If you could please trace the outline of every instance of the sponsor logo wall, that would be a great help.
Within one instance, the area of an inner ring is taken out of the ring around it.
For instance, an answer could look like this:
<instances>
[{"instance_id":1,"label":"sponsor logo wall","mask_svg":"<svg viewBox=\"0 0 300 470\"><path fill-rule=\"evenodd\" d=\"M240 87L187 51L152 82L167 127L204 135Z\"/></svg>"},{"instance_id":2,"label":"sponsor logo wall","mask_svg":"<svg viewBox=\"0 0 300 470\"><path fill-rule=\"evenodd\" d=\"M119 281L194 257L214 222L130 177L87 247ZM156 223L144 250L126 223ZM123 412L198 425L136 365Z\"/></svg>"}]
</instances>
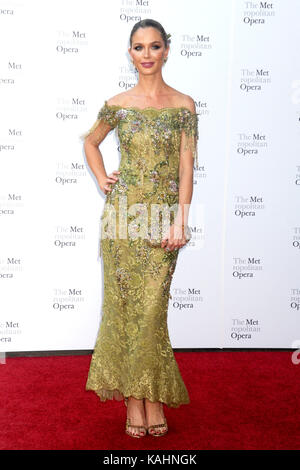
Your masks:
<instances>
[{"instance_id":1,"label":"sponsor logo wall","mask_svg":"<svg viewBox=\"0 0 300 470\"><path fill-rule=\"evenodd\" d=\"M171 35L171 50L163 74L167 83L194 98L199 120L199 163L194 172L194 191L189 223L194 238L180 252L172 284L168 316L171 342L174 348L288 348L299 338L300 314L300 157L300 64L298 58L300 4L298 0L283 1L201 0L116 0L112 2L96 0L76 1L0 0L0 88L1 110L0 133L0 312L0 352L93 349L101 318L103 267L99 252L100 218L105 200L86 162L80 137L92 124L106 99L135 85L137 76L127 53L129 34L134 24L142 18L154 18L161 22ZM118 168L120 157L116 135L113 131L100 146L108 173Z\"/></svg>"}]
</instances>

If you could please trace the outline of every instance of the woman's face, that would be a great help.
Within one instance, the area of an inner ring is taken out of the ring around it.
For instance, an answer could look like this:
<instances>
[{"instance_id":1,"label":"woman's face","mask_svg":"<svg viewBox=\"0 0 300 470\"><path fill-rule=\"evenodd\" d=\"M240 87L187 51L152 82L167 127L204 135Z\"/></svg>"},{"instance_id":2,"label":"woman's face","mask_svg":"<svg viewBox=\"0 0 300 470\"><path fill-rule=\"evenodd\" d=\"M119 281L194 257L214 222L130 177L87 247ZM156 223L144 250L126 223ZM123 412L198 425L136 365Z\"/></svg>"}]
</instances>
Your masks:
<instances>
[{"instance_id":1,"label":"woman's face","mask_svg":"<svg viewBox=\"0 0 300 470\"><path fill-rule=\"evenodd\" d=\"M160 33L156 28L150 27L140 28L134 33L132 39L132 45L129 51L135 66L139 73L149 75L155 74L160 71L168 54L169 48L165 48L163 40Z\"/></svg>"}]
</instances>

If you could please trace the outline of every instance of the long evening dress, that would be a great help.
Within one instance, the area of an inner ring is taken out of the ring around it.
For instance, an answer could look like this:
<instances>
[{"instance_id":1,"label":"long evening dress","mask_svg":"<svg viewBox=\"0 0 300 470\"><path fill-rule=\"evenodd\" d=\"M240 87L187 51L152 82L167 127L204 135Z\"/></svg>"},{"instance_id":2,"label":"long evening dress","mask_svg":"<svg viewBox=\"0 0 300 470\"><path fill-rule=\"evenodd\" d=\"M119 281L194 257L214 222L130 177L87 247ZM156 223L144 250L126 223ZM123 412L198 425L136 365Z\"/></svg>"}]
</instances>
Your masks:
<instances>
[{"instance_id":1,"label":"long evening dress","mask_svg":"<svg viewBox=\"0 0 300 470\"><path fill-rule=\"evenodd\" d=\"M153 402L160 401L171 408L190 403L189 395L176 362L168 333L167 316L171 281L176 265L179 250L167 251L148 242L151 224L151 205L166 204L170 207L179 202L179 160L182 151L190 151L197 163L198 116L185 107L171 108L141 108L110 105L105 100L93 126L82 137L90 136L96 142L101 142L103 132L116 128L120 146L121 158L119 169L118 181L112 185L112 191L107 193L101 221L100 255L104 264L104 293L101 322L91 362L86 386L86 390L93 390L104 401L111 399L121 400L132 395L137 399L146 398ZM144 237L136 235L140 226L145 227L145 207L148 212L147 233L143 232ZM126 211L128 232L124 231L124 218L121 214L121 205ZM159 240L162 233L154 231L154 239ZM174 220L172 210L170 224Z\"/></svg>"}]
</instances>

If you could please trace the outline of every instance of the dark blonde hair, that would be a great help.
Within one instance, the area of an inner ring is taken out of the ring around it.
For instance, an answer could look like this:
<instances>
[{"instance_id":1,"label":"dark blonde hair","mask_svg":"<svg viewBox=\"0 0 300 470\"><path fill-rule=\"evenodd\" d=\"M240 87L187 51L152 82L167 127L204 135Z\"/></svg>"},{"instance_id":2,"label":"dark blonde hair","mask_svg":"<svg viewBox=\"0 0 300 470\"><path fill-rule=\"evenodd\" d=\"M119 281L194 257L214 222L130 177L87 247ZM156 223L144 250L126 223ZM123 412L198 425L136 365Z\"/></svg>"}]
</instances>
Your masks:
<instances>
[{"instance_id":1,"label":"dark blonde hair","mask_svg":"<svg viewBox=\"0 0 300 470\"><path fill-rule=\"evenodd\" d=\"M132 45L132 39L134 34L139 28L143 28L152 27L158 30L160 33L166 48L169 46L170 42L169 36L166 32L162 25L159 22L152 19L143 19L135 24L132 29L131 31L130 38L130 48Z\"/></svg>"}]
</instances>

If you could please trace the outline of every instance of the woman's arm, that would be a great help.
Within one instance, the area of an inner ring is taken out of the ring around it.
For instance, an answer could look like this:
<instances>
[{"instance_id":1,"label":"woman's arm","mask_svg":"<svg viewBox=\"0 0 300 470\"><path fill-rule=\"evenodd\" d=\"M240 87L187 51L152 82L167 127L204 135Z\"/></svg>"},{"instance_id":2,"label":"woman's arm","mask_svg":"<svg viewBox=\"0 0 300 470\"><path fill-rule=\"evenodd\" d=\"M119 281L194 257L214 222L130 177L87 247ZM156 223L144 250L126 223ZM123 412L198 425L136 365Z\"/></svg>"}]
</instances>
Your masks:
<instances>
[{"instance_id":1,"label":"woman's arm","mask_svg":"<svg viewBox=\"0 0 300 470\"><path fill-rule=\"evenodd\" d=\"M179 167L179 206L177 214L175 218L174 223L180 225L188 225L188 221L190 206L192 200L193 190L193 178L194 160L193 149L191 145L188 145L187 139L192 139L193 137L189 136L189 138L183 130L181 138L181 147ZM195 105L193 100L191 97L187 102L185 106L194 114L196 113Z\"/></svg>"},{"instance_id":2,"label":"woman's arm","mask_svg":"<svg viewBox=\"0 0 300 470\"><path fill-rule=\"evenodd\" d=\"M116 175L120 173L118 170L114 171L107 177L102 155L99 149L99 145L105 138L111 129L111 127L105 121L100 121L96 127L85 137L84 142L84 149L87 161L88 164L96 178L100 188L105 194L112 190L109 184L115 183L118 179Z\"/></svg>"},{"instance_id":3,"label":"woman's arm","mask_svg":"<svg viewBox=\"0 0 300 470\"><path fill-rule=\"evenodd\" d=\"M178 210L174 218L174 223L170 228L169 233L163 240L161 246L163 248L171 250L180 248L186 244L187 242L185 235L185 228L188 224L189 211L193 193L193 175L195 151L195 146L197 143L194 135L187 135L183 130L181 137L179 169L179 193ZM195 105L192 98L188 96L188 100L183 104L187 108L194 114L196 113Z\"/></svg>"}]
</instances>

